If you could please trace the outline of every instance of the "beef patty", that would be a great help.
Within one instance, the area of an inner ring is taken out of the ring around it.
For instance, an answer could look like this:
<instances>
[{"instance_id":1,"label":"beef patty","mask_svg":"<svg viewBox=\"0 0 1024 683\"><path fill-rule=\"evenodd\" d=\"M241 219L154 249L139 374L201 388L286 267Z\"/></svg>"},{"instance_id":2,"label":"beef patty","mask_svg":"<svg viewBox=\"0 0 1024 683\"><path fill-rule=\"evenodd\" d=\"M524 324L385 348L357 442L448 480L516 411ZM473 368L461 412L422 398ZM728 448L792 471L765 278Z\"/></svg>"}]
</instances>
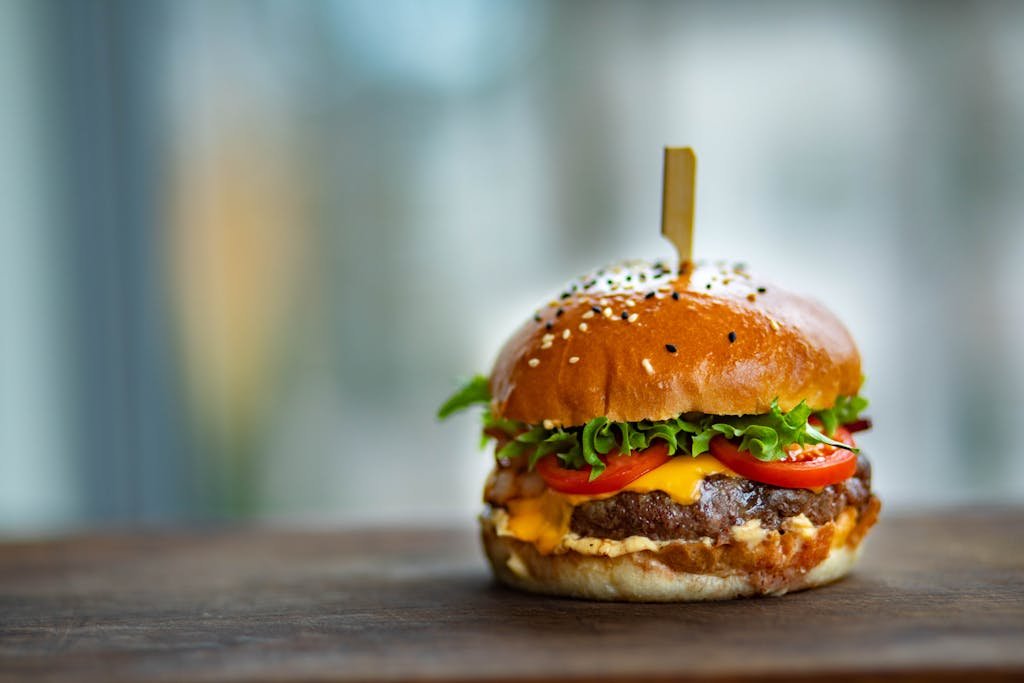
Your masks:
<instances>
[{"instance_id":1,"label":"beef patty","mask_svg":"<svg viewBox=\"0 0 1024 683\"><path fill-rule=\"evenodd\" d=\"M783 488L738 477L715 475L705 478L700 485L700 499L692 505L679 505L666 493L659 491L647 493L623 492L609 498L587 502L574 508L570 529L578 535L618 540L637 535L659 540L710 538L720 543L729 540L731 526L759 518L763 529L777 529L786 518L804 514L815 526L834 520L847 506L854 506L861 512L871 499L871 470L869 461L862 455L858 457L856 473L845 481L825 487L819 493L806 489Z\"/></svg>"}]
</instances>

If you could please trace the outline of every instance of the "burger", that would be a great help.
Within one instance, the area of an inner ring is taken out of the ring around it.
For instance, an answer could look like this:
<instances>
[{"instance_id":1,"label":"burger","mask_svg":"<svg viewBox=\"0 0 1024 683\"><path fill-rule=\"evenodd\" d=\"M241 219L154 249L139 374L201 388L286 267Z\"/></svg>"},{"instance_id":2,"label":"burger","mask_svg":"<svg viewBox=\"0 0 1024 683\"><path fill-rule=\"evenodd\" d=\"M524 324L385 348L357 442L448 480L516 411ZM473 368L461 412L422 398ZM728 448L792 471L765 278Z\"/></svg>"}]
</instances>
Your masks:
<instances>
[{"instance_id":1,"label":"burger","mask_svg":"<svg viewBox=\"0 0 1024 683\"><path fill-rule=\"evenodd\" d=\"M693 601L782 594L833 582L850 572L881 505L871 490L871 467L853 437L871 424L860 416L868 402L859 394L863 380L859 353L846 327L820 304L762 281L741 264L701 263L676 267L632 260L579 277L529 318L502 347L490 375L472 378L439 409L440 418L475 404L483 405L483 437L494 444L495 465L486 482L481 527L484 551L499 582L531 592L590 599L633 601Z\"/></svg>"}]
</instances>

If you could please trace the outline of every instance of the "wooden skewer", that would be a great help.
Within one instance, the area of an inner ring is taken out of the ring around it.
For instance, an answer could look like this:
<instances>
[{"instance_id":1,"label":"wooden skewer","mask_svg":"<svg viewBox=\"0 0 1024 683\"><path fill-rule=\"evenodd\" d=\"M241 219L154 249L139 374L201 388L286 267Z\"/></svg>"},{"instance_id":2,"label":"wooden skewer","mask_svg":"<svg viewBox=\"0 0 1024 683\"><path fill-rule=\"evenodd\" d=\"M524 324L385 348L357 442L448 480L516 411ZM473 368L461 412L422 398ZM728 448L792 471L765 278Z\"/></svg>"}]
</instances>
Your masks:
<instances>
[{"instance_id":1,"label":"wooden skewer","mask_svg":"<svg viewBox=\"0 0 1024 683\"><path fill-rule=\"evenodd\" d=\"M673 243L677 250L681 268L688 268L692 260L692 244L694 209L696 157L693 151L690 147L675 148L666 146L664 160L662 234Z\"/></svg>"}]
</instances>

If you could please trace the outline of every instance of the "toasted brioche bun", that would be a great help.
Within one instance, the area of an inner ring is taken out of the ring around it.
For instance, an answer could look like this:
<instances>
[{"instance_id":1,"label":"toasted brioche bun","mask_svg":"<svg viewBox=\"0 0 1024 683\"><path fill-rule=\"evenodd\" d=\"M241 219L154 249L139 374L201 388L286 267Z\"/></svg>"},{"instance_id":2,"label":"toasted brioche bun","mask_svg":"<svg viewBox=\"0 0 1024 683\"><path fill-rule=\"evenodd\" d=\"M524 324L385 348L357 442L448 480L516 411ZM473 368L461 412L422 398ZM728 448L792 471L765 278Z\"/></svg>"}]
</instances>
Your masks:
<instances>
[{"instance_id":1,"label":"toasted brioche bun","mask_svg":"<svg viewBox=\"0 0 1024 683\"><path fill-rule=\"evenodd\" d=\"M536 593L597 600L647 602L673 602L723 600L760 595L780 595L830 583L848 575L856 562L864 535L875 522L880 505L875 497L861 515L852 507L846 509L834 521L796 533L769 532L759 543L750 544L739 541L717 546L697 541L676 541L664 543L658 551L646 550L611 556L572 552L543 555L531 544L500 534L492 521L485 516L481 519L483 545L496 579L511 587Z\"/></svg>"},{"instance_id":2,"label":"toasted brioche bun","mask_svg":"<svg viewBox=\"0 0 1024 683\"><path fill-rule=\"evenodd\" d=\"M726 415L767 413L774 398L785 411L804 400L814 409L831 408L838 396L856 394L862 381L860 355L847 329L820 304L782 290L740 269L701 266L682 276L643 262L632 262L581 278L515 332L500 352L490 377L493 415L533 424L549 421L560 426L579 426L600 415L615 421L663 420L689 412Z\"/></svg>"}]
</instances>

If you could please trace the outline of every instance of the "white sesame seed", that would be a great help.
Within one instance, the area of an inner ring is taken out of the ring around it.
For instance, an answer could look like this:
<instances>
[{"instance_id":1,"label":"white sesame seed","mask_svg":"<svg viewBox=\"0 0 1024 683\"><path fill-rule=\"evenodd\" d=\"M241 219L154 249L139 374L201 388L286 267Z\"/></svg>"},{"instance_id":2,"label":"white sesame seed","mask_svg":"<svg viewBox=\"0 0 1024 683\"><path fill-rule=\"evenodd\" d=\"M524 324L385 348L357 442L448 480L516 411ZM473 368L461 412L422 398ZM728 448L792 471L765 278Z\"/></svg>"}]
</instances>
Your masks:
<instances>
[{"instance_id":1,"label":"white sesame seed","mask_svg":"<svg viewBox=\"0 0 1024 683\"><path fill-rule=\"evenodd\" d=\"M581 332L585 332L588 330L588 326L586 322L581 322L579 325L579 329Z\"/></svg>"},{"instance_id":2,"label":"white sesame seed","mask_svg":"<svg viewBox=\"0 0 1024 683\"><path fill-rule=\"evenodd\" d=\"M610 302L609 303L609 299L605 298L602 298L598 303L602 306L608 306Z\"/></svg>"},{"instance_id":3,"label":"white sesame seed","mask_svg":"<svg viewBox=\"0 0 1024 683\"><path fill-rule=\"evenodd\" d=\"M613 314L611 307L606 307L603 311L603 316L607 318L611 318Z\"/></svg>"},{"instance_id":4,"label":"white sesame seed","mask_svg":"<svg viewBox=\"0 0 1024 683\"><path fill-rule=\"evenodd\" d=\"M779 323L773 318L769 318L771 326L773 330L778 331L780 328Z\"/></svg>"},{"instance_id":5,"label":"white sesame seed","mask_svg":"<svg viewBox=\"0 0 1024 683\"><path fill-rule=\"evenodd\" d=\"M550 333L547 333L542 336L542 342L549 342L554 340L555 339L555 335Z\"/></svg>"},{"instance_id":6,"label":"white sesame seed","mask_svg":"<svg viewBox=\"0 0 1024 683\"><path fill-rule=\"evenodd\" d=\"M562 338L565 339L569 339L571 332L567 327L563 332L562 334Z\"/></svg>"},{"instance_id":7,"label":"white sesame seed","mask_svg":"<svg viewBox=\"0 0 1024 683\"><path fill-rule=\"evenodd\" d=\"M634 313L629 316L628 315L627 322L632 323L636 321L638 317L638 314Z\"/></svg>"},{"instance_id":8,"label":"white sesame seed","mask_svg":"<svg viewBox=\"0 0 1024 683\"><path fill-rule=\"evenodd\" d=\"M545 429L550 430L554 429L555 426L553 421L549 419L545 419L542 424Z\"/></svg>"},{"instance_id":9,"label":"white sesame seed","mask_svg":"<svg viewBox=\"0 0 1024 683\"><path fill-rule=\"evenodd\" d=\"M629 299L625 301L625 305L628 307L636 307L636 303L633 299Z\"/></svg>"},{"instance_id":10,"label":"white sesame seed","mask_svg":"<svg viewBox=\"0 0 1024 683\"><path fill-rule=\"evenodd\" d=\"M648 374L654 374L654 369L649 359L645 358L642 361L642 365L645 370Z\"/></svg>"},{"instance_id":11,"label":"white sesame seed","mask_svg":"<svg viewBox=\"0 0 1024 683\"><path fill-rule=\"evenodd\" d=\"M553 342L549 341L545 341L547 342L543 342L541 346L541 350L545 350L551 348Z\"/></svg>"},{"instance_id":12,"label":"white sesame seed","mask_svg":"<svg viewBox=\"0 0 1024 683\"><path fill-rule=\"evenodd\" d=\"M573 356L568 359L569 364L574 364L576 363L580 360L578 356Z\"/></svg>"},{"instance_id":13,"label":"white sesame seed","mask_svg":"<svg viewBox=\"0 0 1024 683\"><path fill-rule=\"evenodd\" d=\"M593 318L595 314L593 310L587 310L582 316L583 319L588 319Z\"/></svg>"},{"instance_id":14,"label":"white sesame seed","mask_svg":"<svg viewBox=\"0 0 1024 683\"><path fill-rule=\"evenodd\" d=\"M539 359L535 358L530 358L528 362L529 367L537 367L540 363Z\"/></svg>"}]
</instances>

